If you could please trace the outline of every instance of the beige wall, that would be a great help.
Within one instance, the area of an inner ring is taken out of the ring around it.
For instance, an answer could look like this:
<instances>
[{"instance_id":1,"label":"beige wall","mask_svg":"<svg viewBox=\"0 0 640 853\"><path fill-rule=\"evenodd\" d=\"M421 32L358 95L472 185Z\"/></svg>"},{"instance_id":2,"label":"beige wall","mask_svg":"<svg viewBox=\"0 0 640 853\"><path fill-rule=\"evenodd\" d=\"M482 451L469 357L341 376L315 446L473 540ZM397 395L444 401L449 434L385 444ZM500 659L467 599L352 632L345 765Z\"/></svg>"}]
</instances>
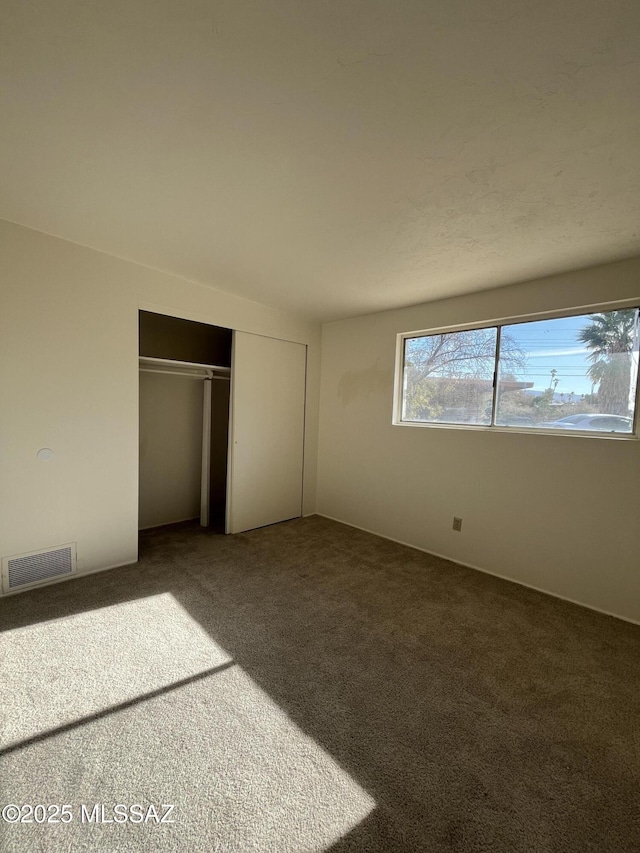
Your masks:
<instances>
[{"instance_id":1,"label":"beige wall","mask_svg":"<svg viewBox=\"0 0 640 853\"><path fill-rule=\"evenodd\" d=\"M169 375L140 372L139 479L139 527L142 529L200 517L200 508L202 467L203 392L204 380Z\"/></svg>"},{"instance_id":2,"label":"beige wall","mask_svg":"<svg viewBox=\"0 0 640 853\"><path fill-rule=\"evenodd\" d=\"M640 443L563 435L538 435L452 429L391 426L396 335L402 332L493 320L640 297L640 263L638 259L467 296L328 324L323 327L318 496L318 512L375 532L620 616L640 622ZM462 534L451 531L453 514L464 518Z\"/></svg>"},{"instance_id":3,"label":"beige wall","mask_svg":"<svg viewBox=\"0 0 640 853\"><path fill-rule=\"evenodd\" d=\"M5 222L0 223L0 555L7 556L76 541L79 573L135 561L137 554L138 500L138 308L144 308L195 320L309 344L309 360L305 470L305 513L314 511L317 426L317 393L319 377L319 328L296 317L213 289L189 282ZM50 446L55 456L48 462L38 461L36 452Z\"/></svg>"}]
</instances>

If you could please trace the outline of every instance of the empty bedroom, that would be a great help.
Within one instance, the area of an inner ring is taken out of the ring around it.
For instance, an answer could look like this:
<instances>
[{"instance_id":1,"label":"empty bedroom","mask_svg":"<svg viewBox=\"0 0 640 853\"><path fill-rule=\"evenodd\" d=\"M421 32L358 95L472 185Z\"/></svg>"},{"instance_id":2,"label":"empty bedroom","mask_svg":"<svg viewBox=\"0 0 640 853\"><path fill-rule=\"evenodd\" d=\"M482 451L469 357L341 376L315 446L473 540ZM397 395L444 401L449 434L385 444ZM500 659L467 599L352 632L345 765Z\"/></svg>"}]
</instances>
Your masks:
<instances>
[{"instance_id":1,"label":"empty bedroom","mask_svg":"<svg viewBox=\"0 0 640 853\"><path fill-rule=\"evenodd\" d=\"M283 853L636 853L640 848L640 410L639 395L640 307L640 5L627 0L530 4L521 0L346 0L173 0L101 3L96 0L2 0L0 21L0 850L10 853L45 851Z\"/></svg>"}]
</instances>

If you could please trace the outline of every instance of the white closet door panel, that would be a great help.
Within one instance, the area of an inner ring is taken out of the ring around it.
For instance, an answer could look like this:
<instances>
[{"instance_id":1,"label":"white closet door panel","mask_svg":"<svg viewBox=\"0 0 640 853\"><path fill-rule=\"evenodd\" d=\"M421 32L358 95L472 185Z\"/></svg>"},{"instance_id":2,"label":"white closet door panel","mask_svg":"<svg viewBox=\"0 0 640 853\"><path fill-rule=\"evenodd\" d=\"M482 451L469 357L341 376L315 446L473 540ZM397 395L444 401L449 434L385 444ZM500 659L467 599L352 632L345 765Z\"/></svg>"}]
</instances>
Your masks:
<instances>
[{"instance_id":1,"label":"white closet door panel","mask_svg":"<svg viewBox=\"0 0 640 853\"><path fill-rule=\"evenodd\" d=\"M300 516L302 512L302 492L306 351L306 345L235 331L233 348L231 421L230 426L230 464L227 505L227 532L236 533Z\"/></svg>"}]
</instances>

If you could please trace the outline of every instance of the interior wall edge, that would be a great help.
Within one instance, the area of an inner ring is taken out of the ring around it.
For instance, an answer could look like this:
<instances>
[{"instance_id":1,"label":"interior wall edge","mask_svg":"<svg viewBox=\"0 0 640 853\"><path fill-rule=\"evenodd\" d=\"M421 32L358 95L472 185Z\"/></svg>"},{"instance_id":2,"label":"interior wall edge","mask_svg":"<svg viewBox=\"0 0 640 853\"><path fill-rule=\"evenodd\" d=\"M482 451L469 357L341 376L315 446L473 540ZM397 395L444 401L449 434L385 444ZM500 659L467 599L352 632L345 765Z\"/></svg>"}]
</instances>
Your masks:
<instances>
[{"instance_id":1,"label":"interior wall edge","mask_svg":"<svg viewBox=\"0 0 640 853\"><path fill-rule=\"evenodd\" d=\"M537 278L532 278L482 290L459 294L428 301L418 301L409 305L327 321L322 324L323 332L335 327L378 323L388 325L390 317L396 321L398 333L453 327L482 326L565 312L588 313L591 307L627 302L640 298L640 254L623 259ZM539 296L541 289L553 294L548 304L540 305ZM615 287L610 291L603 290L603 281L615 281Z\"/></svg>"},{"instance_id":2,"label":"interior wall edge","mask_svg":"<svg viewBox=\"0 0 640 853\"><path fill-rule=\"evenodd\" d=\"M251 331L254 327L252 323L237 322L233 325L221 322L217 311L211 313L207 310L196 310L182 308L178 305L150 302L145 300L138 302L138 310L215 326L233 331L240 331L280 340L289 340L296 343L308 343L310 335L316 334L320 335L322 325L318 322L308 321L303 318L296 318L304 328L298 331L294 329L289 329L285 332L274 330L259 332ZM252 303L269 311L276 310L260 303ZM284 316L294 316L279 312Z\"/></svg>"},{"instance_id":3,"label":"interior wall edge","mask_svg":"<svg viewBox=\"0 0 640 853\"><path fill-rule=\"evenodd\" d=\"M548 596L594 612L632 624L640 626L640 620L604 609L525 582L474 564L457 559L381 533L371 529L354 524L318 511L314 514L331 521L339 523L392 542L476 571L540 593Z\"/></svg>"},{"instance_id":4,"label":"interior wall edge","mask_svg":"<svg viewBox=\"0 0 640 853\"><path fill-rule=\"evenodd\" d=\"M156 529L158 527L163 527L168 525L179 524L191 521L199 521L199 516L191 516L172 520L158 524L150 525L143 527L139 527L139 532L143 531Z\"/></svg>"},{"instance_id":5,"label":"interior wall edge","mask_svg":"<svg viewBox=\"0 0 640 853\"><path fill-rule=\"evenodd\" d=\"M36 591L42 588L72 581L87 576L120 568L137 565L137 556L135 560L116 563L102 567L96 567L84 570L78 570L74 574L53 578L42 583L22 589L16 589L5 592L0 592L0 598L5 598L7 597Z\"/></svg>"}]
</instances>

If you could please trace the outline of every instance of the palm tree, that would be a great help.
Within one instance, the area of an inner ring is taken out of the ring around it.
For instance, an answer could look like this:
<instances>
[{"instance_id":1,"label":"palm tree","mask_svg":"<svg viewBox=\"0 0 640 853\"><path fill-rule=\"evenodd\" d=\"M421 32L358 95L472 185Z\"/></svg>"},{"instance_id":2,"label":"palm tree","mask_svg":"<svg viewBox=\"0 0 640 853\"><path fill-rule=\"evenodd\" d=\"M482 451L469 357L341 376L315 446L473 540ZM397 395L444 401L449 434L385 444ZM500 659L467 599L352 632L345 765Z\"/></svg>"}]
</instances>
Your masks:
<instances>
[{"instance_id":1,"label":"palm tree","mask_svg":"<svg viewBox=\"0 0 640 853\"><path fill-rule=\"evenodd\" d=\"M589 358L591 365L587 372L593 384L592 389L598 386L597 394L598 404L603 412L623 415L627 415L629 411L632 357L632 351L637 321L637 309L624 309L591 315L590 323L578 332L578 340L586 345L590 351Z\"/></svg>"}]
</instances>

